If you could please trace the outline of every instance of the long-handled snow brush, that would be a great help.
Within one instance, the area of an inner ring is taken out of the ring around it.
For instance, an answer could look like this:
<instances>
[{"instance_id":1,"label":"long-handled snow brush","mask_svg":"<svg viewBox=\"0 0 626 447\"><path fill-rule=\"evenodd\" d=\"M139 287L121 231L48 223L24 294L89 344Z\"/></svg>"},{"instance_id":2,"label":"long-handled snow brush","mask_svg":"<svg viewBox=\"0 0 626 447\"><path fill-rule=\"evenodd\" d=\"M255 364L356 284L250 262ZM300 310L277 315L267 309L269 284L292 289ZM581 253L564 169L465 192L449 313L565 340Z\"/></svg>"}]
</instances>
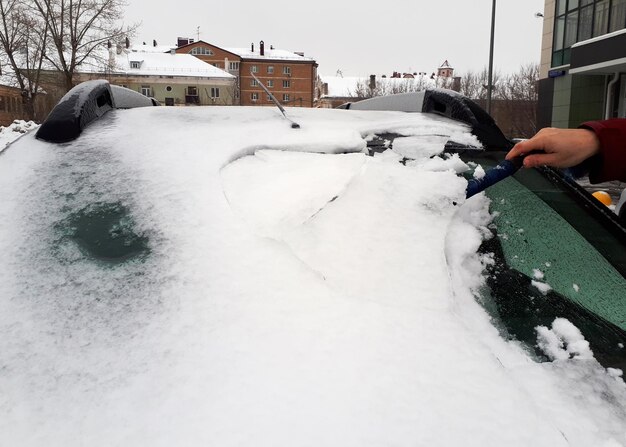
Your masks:
<instances>
[{"instance_id":1,"label":"long-handled snow brush","mask_svg":"<svg viewBox=\"0 0 626 447\"><path fill-rule=\"evenodd\" d=\"M486 171L484 176L479 179L474 178L468 181L468 185L466 189L466 198L469 198L483 191L487 188L504 179L512 175L522 167L523 163L523 158L521 155L520 157L516 157L510 160L504 160L494 167Z\"/></svg>"}]
</instances>

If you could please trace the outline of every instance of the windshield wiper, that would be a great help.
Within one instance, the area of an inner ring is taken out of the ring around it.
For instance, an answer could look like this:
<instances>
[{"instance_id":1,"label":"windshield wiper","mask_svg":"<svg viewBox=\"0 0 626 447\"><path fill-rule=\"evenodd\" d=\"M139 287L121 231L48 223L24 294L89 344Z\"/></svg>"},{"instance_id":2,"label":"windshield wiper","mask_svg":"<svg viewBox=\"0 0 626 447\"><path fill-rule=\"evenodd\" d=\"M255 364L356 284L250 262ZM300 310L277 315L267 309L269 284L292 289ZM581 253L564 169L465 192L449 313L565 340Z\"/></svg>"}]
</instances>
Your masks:
<instances>
[{"instance_id":1,"label":"windshield wiper","mask_svg":"<svg viewBox=\"0 0 626 447\"><path fill-rule=\"evenodd\" d=\"M278 101L266 87L254 74L251 70L250 74L254 79L262 88L265 92L279 109L286 120L287 119L291 124L291 127L295 129L300 128L300 125L287 117L285 109L282 106Z\"/></svg>"}]
</instances>

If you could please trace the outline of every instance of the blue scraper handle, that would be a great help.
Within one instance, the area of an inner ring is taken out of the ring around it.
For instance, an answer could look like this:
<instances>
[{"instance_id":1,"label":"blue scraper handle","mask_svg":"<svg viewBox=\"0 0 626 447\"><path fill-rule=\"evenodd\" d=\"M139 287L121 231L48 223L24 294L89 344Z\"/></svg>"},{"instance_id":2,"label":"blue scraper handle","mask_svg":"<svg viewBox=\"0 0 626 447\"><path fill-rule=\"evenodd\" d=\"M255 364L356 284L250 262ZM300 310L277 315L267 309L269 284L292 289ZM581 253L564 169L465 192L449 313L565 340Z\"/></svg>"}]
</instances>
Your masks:
<instances>
[{"instance_id":1,"label":"blue scraper handle","mask_svg":"<svg viewBox=\"0 0 626 447\"><path fill-rule=\"evenodd\" d=\"M480 179L472 179L468 181L468 185L466 191L466 198L469 198L483 191L487 188L504 179L512 175L520 169L523 163L523 157L516 157L511 160L505 160L494 167L486 171L485 176Z\"/></svg>"}]
</instances>

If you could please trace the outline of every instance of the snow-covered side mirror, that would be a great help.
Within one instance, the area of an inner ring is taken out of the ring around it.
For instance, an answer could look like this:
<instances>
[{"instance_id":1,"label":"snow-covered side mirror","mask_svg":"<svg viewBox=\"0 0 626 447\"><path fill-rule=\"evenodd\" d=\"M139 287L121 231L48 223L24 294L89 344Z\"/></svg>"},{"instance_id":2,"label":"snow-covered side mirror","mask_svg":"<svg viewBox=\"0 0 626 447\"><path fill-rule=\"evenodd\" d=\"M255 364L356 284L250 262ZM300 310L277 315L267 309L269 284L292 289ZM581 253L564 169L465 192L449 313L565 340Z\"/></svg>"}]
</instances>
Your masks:
<instances>
[{"instance_id":1,"label":"snow-covered side mirror","mask_svg":"<svg viewBox=\"0 0 626 447\"><path fill-rule=\"evenodd\" d=\"M77 138L85 127L112 109L117 108L132 108L159 105L157 101L125 88L111 85L105 80L92 80L79 84L69 91L59 102L41 125L36 134L36 138L50 142L59 143L71 141Z\"/></svg>"},{"instance_id":2,"label":"snow-covered side mirror","mask_svg":"<svg viewBox=\"0 0 626 447\"><path fill-rule=\"evenodd\" d=\"M81 83L70 90L59 102L50 113L37 132L36 137L45 141L58 143L71 141L77 138L86 126L115 107L109 83L104 80L95 80Z\"/></svg>"}]
</instances>

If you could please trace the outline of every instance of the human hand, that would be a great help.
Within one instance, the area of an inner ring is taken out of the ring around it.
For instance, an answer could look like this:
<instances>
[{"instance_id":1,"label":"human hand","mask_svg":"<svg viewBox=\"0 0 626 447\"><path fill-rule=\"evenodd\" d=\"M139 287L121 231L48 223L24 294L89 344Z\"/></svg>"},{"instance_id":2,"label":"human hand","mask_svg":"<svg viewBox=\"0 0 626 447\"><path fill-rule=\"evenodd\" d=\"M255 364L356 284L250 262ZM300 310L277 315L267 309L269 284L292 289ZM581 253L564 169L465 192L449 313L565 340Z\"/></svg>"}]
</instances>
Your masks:
<instances>
[{"instance_id":1,"label":"human hand","mask_svg":"<svg viewBox=\"0 0 626 447\"><path fill-rule=\"evenodd\" d=\"M546 128L541 130L531 139L516 144L506 156L507 160L527 154L523 161L523 166L529 168L544 165L560 168L566 168L578 165L588 158L598 153L600 148L599 139L593 131L585 129L568 129ZM532 151L543 151L544 153L528 154Z\"/></svg>"}]
</instances>

